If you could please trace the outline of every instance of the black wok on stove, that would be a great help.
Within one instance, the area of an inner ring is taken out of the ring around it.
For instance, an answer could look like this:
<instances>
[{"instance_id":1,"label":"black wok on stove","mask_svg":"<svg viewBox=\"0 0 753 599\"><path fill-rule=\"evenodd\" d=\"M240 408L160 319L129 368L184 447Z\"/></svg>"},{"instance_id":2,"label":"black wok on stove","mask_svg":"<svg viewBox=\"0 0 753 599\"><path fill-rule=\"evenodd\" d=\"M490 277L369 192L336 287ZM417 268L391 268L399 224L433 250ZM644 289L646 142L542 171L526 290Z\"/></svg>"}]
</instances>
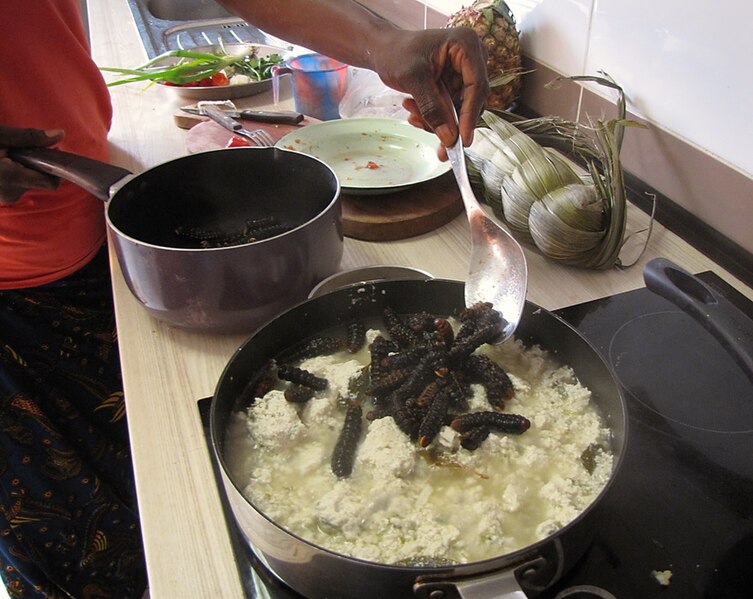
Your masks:
<instances>
[{"instance_id":1,"label":"black wok on stove","mask_svg":"<svg viewBox=\"0 0 753 599\"><path fill-rule=\"evenodd\" d=\"M351 558L318 547L285 531L246 500L225 469L223 454L226 426L231 414L243 407L239 403L253 373L261 372L268 360L301 341L337 326L344 326L353 318L368 322L380 316L387 305L402 314L425 311L440 315L457 314L464 306L464 285L460 282L433 279L425 281L389 281L352 286L307 301L278 316L253 334L233 356L219 381L212 404L210 421L212 442L229 502L243 538L266 566L297 592L313 598L346 598L373 599L411 597L416 592L420 597L451 596L478 597L479 588L510 588L509 598L522 596L520 586L533 593L552 585L585 550L592 533L587 519L605 491L571 523L544 539L520 550L483 561L453 566L397 567ZM571 366L582 383L591 390L593 400L613 433L614 474L618 471L626 440L626 419L623 399L613 375L602 359L580 335L560 318L528 302L516 336L528 345L537 344L553 353L558 361Z\"/></svg>"}]
</instances>

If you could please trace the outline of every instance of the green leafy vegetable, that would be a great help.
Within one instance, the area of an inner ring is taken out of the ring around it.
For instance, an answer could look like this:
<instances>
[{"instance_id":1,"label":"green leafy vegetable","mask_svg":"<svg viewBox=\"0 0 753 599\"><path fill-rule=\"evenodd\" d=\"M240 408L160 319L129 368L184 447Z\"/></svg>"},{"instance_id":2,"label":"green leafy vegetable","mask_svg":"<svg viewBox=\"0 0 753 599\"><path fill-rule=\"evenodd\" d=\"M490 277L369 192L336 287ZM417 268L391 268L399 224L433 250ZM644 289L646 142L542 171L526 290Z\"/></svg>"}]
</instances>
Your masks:
<instances>
[{"instance_id":1,"label":"green leafy vegetable","mask_svg":"<svg viewBox=\"0 0 753 599\"><path fill-rule=\"evenodd\" d=\"M229 54L225 52L213 53L200 52L189 50L176 50L163 53L139 67L132 69L112 67L101 67L102 71L117 73L124 77L111 82L107 86L112 86L142 81L147 81L175 85L185 85L205 79L223 71L229 80L235 75L244 75L254 80L259 81L271 78L271 67L282 62L283 58L278 53L264 57L256 56L256 49L251 49L247 54Z\"/></svg>"}]
</instances>

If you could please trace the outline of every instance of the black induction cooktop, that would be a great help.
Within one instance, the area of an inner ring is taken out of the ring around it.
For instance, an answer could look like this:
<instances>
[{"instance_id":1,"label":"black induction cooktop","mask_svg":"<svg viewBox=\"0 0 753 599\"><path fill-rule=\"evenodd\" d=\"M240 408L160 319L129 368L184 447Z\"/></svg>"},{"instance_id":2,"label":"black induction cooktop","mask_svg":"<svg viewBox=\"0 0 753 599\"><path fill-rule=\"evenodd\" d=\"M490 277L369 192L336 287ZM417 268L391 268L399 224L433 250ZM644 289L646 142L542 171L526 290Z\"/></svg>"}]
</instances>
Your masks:
<instances>
[{"instance_id":1,"label":"black induction cooktop","mask_svg":"<svg viewBox=\"0 0 753 599\"><path fill-rule=\"evenodd\" d=\"M753 597L753 382L707 330L673 304L644 288L562 309L556 312L584 335L611 366L624 391L629 420L629 435L623 464L610 489L593 512L594 541L583 557L557 584L539 595L542 599L587 598L620 599L748 599ZM296 598L300 596L283 585L258 562L239 537L228 511L228 525L235 543L240 572L248 597ZM753 320L753 304L711 272L698 276ZM206 416L209 400L200 400L199 407Z\"/></svg>"}]
</instances>

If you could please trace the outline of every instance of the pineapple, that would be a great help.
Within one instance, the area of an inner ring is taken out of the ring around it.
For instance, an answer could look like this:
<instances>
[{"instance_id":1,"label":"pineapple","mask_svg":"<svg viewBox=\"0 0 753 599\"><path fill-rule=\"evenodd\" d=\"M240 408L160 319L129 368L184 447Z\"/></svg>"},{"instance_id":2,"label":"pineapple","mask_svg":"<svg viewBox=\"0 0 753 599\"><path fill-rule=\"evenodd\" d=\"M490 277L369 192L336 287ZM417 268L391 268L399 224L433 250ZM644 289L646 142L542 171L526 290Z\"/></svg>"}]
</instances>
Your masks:
<instances>
[{"instance_id":1,"label":"pineapple","mask_svg":"<svg viewBox=\"0 0 753 599\"><path fill-rule=\"evenodd\" d=\"M520 94L521 50L514 15L504 0L475 0L470 7L464 7L449 18L447 27L466 26L475 30L488 50L487 70L492 88L487 101L487 107L505 110L510 108ZM504 83L496 84L495 79L504 76Z\"/></svg>"}]
</instances>

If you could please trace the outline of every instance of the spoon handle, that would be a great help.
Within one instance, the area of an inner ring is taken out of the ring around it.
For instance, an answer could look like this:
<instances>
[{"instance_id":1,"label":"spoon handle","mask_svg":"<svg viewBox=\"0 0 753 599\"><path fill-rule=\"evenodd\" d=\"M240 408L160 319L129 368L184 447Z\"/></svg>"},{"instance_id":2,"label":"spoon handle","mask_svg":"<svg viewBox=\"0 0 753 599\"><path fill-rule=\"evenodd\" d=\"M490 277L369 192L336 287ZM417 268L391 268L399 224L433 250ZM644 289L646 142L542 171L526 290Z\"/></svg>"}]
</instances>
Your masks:
<instances>
[{"instance_id":1,"label":"spoon handle","mask_svg":"<svg viewBox=\"0 0 753 599\"><path fill-rule=\"evenodd\" d=\"M473 192L468 177L461 135L458 135L457 141L451 146L446 147L447 154L452 167L453 173L457 182L469 221L475 213L482 210Z\"/></svg>"},{"instance_id":2,"label":"spoon handle","mask_svg":"<svg viewBox=\"0 0 753 599\"><path fill-rule=\"evenodd\" d=\"M465 287L466 306L470 306L481 301L490 303L501 316L500 333L494 343L502 343L513 334L519 322L525 301L527 285L527 265L524 252L513 236L485 212L476 198L469 181L462 139L459 134L456 142L446 149L465 207L470 229L471 249L469 271Z\"/></svg>"}]
</instances>

